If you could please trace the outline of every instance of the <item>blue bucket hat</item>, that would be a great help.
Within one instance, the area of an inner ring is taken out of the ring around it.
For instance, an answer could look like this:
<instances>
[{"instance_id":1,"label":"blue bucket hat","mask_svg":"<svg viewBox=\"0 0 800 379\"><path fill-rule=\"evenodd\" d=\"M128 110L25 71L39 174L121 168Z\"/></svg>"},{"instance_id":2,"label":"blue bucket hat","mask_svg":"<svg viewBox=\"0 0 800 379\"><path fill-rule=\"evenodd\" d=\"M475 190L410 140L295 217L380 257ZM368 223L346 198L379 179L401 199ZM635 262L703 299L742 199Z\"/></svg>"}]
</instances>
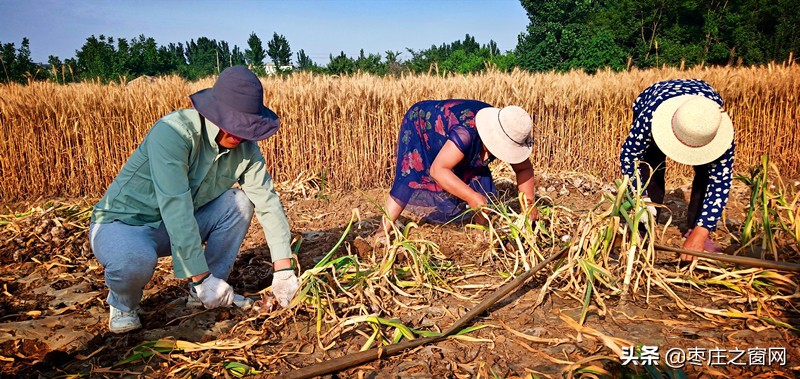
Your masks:
<instances>
[{"instance_id":1,"label":"blue bucket hat","mask_svg":"<svg viewBox=\"0 0 800 379\"><path fill-rule=\"evenodd\" d=\"M237 137L253 141L263 140L276 133L280 124L278 116L263 104L263 88L257 76L244 66L233 66L223 70L212 88L205 89L191 95L190 98L196 110L204 117L212 122L223 130Z\"/></svg>"}]
</instances>

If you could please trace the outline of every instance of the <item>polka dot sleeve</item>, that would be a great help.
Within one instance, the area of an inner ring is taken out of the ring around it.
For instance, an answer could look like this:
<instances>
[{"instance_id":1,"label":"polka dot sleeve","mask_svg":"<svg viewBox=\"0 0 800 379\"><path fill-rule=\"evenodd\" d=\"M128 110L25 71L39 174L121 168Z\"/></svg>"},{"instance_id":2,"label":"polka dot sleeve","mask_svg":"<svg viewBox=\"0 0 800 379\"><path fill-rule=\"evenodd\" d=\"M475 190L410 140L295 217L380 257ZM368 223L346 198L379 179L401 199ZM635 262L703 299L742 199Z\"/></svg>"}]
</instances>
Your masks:
<instances>
[{"instance_id":1,"label":"polka dot sleeve","mask_svg":"<svg viewBox=\"0 0 800 379\"><path fill-rule=\"evenodd\" d=\"M652 108L646 106L650 101L660 83L656 83L648 88L640 94L634 102L633 107L633 116L634 120L630 131L626 139L621 148L620 161L622 174L631 178L637 178L636 171L636 162L642 158L647 148L653 143L651 129ZM642 186L632 183L633 188L642 187Z\"/></svg>"},{"instance_id":2,"label":"polka dot sleeve","mask_svg":"<svg viewBox=\"0 0 800 379\"><path fill-rule=\"evenodd\" d=\"M695 226L699 226L704 227L710 230L714 230L718 222L727 203L732 179L732 168L734 160L735 142L720 158L710 164L709 173L709 181L700 214L697 219Z\"/></svg>"}]
</instances>

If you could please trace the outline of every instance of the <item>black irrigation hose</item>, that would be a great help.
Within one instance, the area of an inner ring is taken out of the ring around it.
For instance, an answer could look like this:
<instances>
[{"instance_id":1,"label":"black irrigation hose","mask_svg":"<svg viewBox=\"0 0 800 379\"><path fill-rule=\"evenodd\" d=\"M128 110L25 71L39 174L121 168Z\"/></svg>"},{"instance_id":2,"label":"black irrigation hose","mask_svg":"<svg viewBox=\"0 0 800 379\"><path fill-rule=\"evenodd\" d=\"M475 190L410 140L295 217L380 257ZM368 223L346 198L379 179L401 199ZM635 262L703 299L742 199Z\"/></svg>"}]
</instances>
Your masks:
<instances>
[{"instance_id":1,"label":"black irrigation hose","mask_svg":"<svg viewBox=\"0 0 800 379\"><path fill-rule=\"evenodd\" d=\"M461 330L476 317L487 310L496 303L529 279L548 264L565 253L570 247L564 247L563 249L547 258L536 266L496 290L475 307L464 315L440 336L420 338L400 343L347 355L292 371L280 376L282 378L291 378L295 379L310 378L344 370L380 358L396 354L405 350L431 343L437 342Z\"/></svg>"},{"instance_id":2,"label":"black irrigation hose","mask_svg":"<svg viewBox=\"0 0 800 379\"><path fill-rule=\"evenodd\" d=\"M654 248L657 250L668 251L690 255L712 260L720 261L751 266L755 267L771 269L794 272L800 272L800 264L797 264L766 260L762 259L731 255L719 253L713 253L693 251L659 244L653 244Z\"/></svg>"},{"instance_id":3,"label":"black irrigation hose","mask_svg":"<svg viewBox=\"0 0 800 379\"><path fill-rule=\"evenodd\" d=\"M396 344L351 354L315 364L285 374L278 377L297 379L310 378L344 370L377 359L399 353L405 350L440 341L462 329L476 317L488 309L518 287L551 262L565 253L569 247L565 247L557 253L552 255L534 267L498 289L453 324L446 332L439 336L420 338ZM796 264L723 254L692 251L654 243L654 249L687 254L707 259L764 268L795 272L800 272L800 264Z\"/></svg>"}]
</instances>

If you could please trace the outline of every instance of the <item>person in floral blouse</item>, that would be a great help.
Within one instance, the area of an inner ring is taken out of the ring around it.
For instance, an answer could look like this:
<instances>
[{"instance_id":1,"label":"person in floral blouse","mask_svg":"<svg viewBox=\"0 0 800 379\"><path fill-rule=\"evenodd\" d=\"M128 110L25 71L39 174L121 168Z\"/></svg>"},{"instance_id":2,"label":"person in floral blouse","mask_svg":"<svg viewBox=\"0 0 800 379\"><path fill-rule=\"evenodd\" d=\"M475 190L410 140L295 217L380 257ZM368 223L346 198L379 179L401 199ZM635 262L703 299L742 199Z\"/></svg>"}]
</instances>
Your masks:
<instances>
[{"instance_id":1,"label":"person in floral blouse","mask_svg":"<svg viewBox=\"0 0 800 379\"><path fill-rule=\"evenodd\" d=\"M519 192L524 193L531 220L538 216L534 203L534 181L533 168L529 158L532 150L532 119L525 110L517 106L510 106L500 109L483 102L474 100L450 99L446 100L427 100L416 103L406 112L399 132L395 178L385 205L386 216L383 220L383 230L387 232L405 208L430 222L444 222L461 219L468 215L467 209L479 209L486 205L489 198L497 192L488 166L496 157L510 164L516 174ZM485 223L485 218L477 218L476 222Z\"/></svg>"}]
</instances>

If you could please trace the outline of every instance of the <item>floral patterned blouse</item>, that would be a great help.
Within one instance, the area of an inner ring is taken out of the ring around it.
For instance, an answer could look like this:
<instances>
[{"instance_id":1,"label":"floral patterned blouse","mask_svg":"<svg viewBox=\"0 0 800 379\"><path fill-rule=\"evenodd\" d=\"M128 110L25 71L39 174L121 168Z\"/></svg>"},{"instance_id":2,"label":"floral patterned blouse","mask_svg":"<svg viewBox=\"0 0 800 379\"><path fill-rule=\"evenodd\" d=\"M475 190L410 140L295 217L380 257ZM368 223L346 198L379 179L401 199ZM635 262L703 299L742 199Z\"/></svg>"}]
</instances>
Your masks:
<instances>
[{"instance_id":1,"label":"floral patterned blouse","mask_svg":"<svg viewBox=\"0 0 800 379\"><path fill-rule=\"evenodd\" d=\"M475 100L450 100L429 100L416 103L408 110L403 119L398 138L397 159L394 182L390 194L397 202L408 210L431 222L445 222L463 217L467 207L464 201L444 191L430 176L431 165L446 142L451 140L465 157L453 170L458 177L475 191L488 197L497 194L488 165L494 158L481 160L483 145L475 126L475 116L479 110L491 105Z\"/></svg>"}]
</instances>

